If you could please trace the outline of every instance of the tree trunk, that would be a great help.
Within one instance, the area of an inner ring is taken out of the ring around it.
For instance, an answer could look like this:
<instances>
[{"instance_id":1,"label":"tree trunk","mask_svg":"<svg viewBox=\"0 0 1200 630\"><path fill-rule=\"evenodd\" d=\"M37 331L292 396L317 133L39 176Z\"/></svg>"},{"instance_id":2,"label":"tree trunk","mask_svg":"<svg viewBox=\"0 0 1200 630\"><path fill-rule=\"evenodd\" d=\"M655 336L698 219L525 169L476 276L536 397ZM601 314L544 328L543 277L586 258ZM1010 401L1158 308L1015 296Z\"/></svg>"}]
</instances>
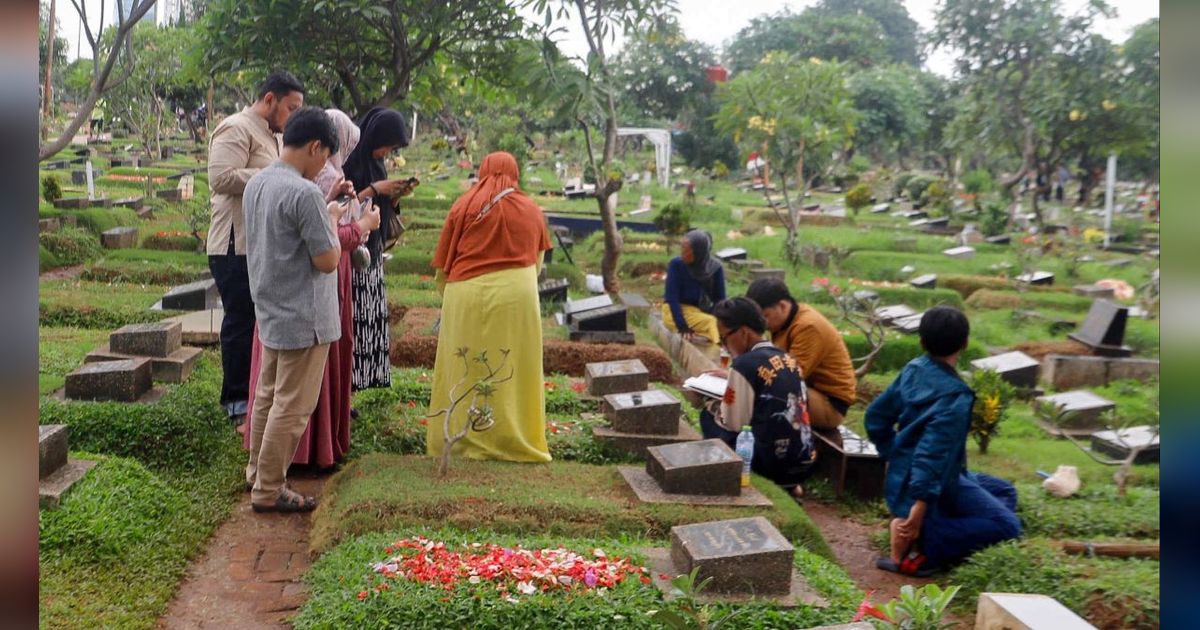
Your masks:
<instances>
[{"instance_id":1,"label":"tree trunk","mask_svg":"<svg viewBox=\"0 0 1200 630\"><path fill-rule=\"evenodd\" d=\"M41 135L43 142L48 136L52 107L52 79L54 52L56 33L55 26L56 14L56 0L50 0L47 32L47 54L43 93L43 113Z\"/></svg>"}]
</instances>

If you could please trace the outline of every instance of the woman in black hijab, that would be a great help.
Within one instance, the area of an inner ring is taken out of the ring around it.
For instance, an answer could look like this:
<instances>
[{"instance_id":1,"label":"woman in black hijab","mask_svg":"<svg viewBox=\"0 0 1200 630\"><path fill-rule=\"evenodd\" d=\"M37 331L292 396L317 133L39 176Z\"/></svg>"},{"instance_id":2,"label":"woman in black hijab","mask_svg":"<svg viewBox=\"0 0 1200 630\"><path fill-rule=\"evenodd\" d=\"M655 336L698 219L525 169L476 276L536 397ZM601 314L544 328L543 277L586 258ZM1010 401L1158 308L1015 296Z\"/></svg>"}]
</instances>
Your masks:
<instances>
[{"instance_id":1,"label":"woman in black hijab","mask_svg":"<svg viewBox=\"0 0 1200 630\"><path fill-rule=\"evenodd\" d=\"M409 132L403 116L390 108L376 107L368 111L358 122L361 133L360 141L343 166L345 177L352 181L360 198L371 197L380 211L380 228L371 233L366 243L371 255L369 267L362 270L355 269L352 275L354 342L352 385L354 391L375 387L390 388L388 308L384 285L382 261L383 243L393 236L389 230L390 221L397 213L396 200L410 189L404 181L388 178L384 160L394 149L408 146Z\"/></svg>"},{"instance_id":2,"label":"woman in black hijab","mask_svg":"<svg viewBox=\"0 0 1200 630\"><path fill-rule=\"evenodd\" d=\"M671 260L668 266L662 313L664 323L669 329L678 331L689 341L701 337L711 343L719 342L716 320L710 313L712 306L726 297L725 279L722 264L711 254L712 238L707 232L700 230L691 230L683 238L681 244L681 255Z\"/></svg>"}]
</instances>

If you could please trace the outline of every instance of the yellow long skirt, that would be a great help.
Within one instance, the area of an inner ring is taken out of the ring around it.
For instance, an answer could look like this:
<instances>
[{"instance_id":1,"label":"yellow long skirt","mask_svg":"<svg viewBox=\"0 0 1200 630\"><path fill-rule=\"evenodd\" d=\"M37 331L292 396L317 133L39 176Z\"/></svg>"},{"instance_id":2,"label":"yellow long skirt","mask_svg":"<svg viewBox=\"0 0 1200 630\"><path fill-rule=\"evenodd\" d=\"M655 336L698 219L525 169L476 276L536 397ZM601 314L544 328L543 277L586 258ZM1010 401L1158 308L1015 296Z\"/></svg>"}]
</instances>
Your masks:
<instances>
[{"instance_id":1,"label":"yellow long skirt","mask_svg":"<svg viewBox=\"0 0 1200 630\"><path fill-rule=\"evenodd\" d=\"M452 387L456 398L487 374L487 368L475 359L485 350L488 362L501 378L511 375L511 380L495 385L494 392L487 401L494 414L494 425L482 432L472 430L452 448L456 457L524 462L546 462L551 460L546 439L541 318L535 266L488 273L468 280L447 283L444 293L427 431L427 454L435 456L442 454L445 410L449 407ZM470 399L470 395L456 409L451 419L451 436L466 426ZM467 350L466 360L457 355L463 347ZM478 397L477 405L482 407L485 399Z\"/></svg>"},{"instance_id":2,"label":"yellow long skirt","mask_svg":"<svg viewBox=\"0 0 1200 630\"><path fill-rule=\"evenodd\" d=\"M713 344L719 343L719 335L716 318L693 305L682 304L681 309L688 327L694 332L707 338ZM663 302L661 309L663 323L669 330L678 332L669 304Z\"/></svg>"}]
</instances>

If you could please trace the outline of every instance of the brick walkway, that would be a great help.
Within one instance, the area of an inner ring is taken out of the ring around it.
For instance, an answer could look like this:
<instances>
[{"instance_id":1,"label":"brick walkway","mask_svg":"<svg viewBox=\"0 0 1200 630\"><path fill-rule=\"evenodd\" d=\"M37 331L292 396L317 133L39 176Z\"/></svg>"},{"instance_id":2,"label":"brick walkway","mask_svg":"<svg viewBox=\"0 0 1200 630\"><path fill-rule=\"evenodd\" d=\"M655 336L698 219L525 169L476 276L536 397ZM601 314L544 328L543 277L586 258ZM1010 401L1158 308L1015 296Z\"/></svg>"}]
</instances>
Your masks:
<instances>
[{"instance_id":1,"label":"brick walkway","mask_svg":"<svg viewBox=\"0 0 1200 630\"><path fill-rule=\"evenodd\" d=\"M307 587L300 580L312 562L308 553L310 515L259 513L251 511L248 492L243 494L231 517L215 532L204 555L194 561L167 612L157 625L158 629L230 629L289 628L288 620L305 600ZM327 476L317 477L309 472L289 476L289 485L302 494L319 496Z\"/></svg>"}]
</instances>

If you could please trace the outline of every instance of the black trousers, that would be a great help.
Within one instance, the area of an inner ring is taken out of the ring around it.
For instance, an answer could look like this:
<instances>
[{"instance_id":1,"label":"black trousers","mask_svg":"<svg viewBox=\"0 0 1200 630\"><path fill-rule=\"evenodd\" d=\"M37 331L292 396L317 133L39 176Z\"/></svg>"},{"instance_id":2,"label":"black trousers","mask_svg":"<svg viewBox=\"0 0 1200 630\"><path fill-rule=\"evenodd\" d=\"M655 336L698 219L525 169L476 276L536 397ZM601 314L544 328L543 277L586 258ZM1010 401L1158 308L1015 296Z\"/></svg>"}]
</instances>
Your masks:
<instances>
[{"instance_id":1,"label":"black trousers","mask_svg":"<svg viewBox=\"0 0 1200 630\"><path fill-rule=\"evenodd\" d=\"M246 255L234 255L232 236L227 255L209 255L209 266L222 300L224 311L220 337L223 374L223 380L220 402L230 416L244 414L249 393L249 377L253 336L256 319L249 283Z\"/></svg>"}]
</instances>

